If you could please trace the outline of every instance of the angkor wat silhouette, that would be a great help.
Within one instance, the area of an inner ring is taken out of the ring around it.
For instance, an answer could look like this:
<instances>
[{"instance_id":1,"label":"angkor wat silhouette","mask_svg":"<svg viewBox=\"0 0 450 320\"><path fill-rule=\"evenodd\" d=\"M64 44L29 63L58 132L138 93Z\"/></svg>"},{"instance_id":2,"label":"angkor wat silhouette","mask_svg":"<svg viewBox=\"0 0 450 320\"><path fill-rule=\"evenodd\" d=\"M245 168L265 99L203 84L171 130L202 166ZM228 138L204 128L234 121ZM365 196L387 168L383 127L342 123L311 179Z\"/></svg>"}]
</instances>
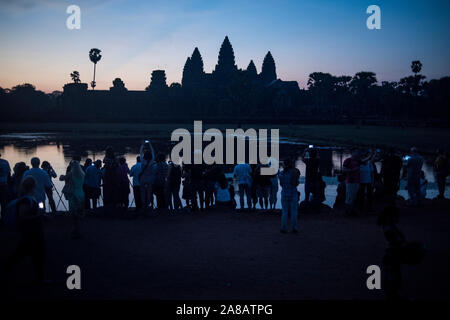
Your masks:
<instances>
[{"instance_id":1,"label":"angkor wat silhouette","mask_svg":"<svg viewBox=\"0 0 450 320\"><path fill-rule=\"evenodd\" d=\"M73 83L65 84L63 93L56 91L46 94L27 82L8 89L0 88L0 110L7 121L26 122L44 121L53 122L159 122L185 123L194 120L216 123L256 123L265 125L269 123L344 123L394 125L419 125L448 126L450 117L450 77L425 80L425 76L421 74L422 64L418 59L411 62L411 74L396 81L378 81L375 72L361 71L352 75L334 75L324 72L310 72L305 89L300 89L297 81L284 81L277 78L275 62L270 50L265 57L259 74L252 59L244 71L236 65L233 47L226 36L219 51L217 64L211 73L205 73L202 56L196 47L184 65L181 83L167 85L165 70L154 70L151 74L151 80L145 90L127 90L125 83L119 78L113 79L113 86L108 90L88 90L88 84L81 82L78 71L70 73Z\"/></svg>"},{"instance_id":2,"label":"angkor wat silhouette","mask_svg":"<svg viewBox=\"0 0 450 320\"><path fill-rule=\"evenodd\" d=\"M142 91L128 90L120 78L113 79L113 86L108 90L88 90L88 84L78 80L64 85L64 90L60 102L66 112L75 113L81 111L88 111L92 114L99 112L104 116L121 115L124 108L127 112L143 112L142 117L145 118L166 115L185 115L188 109L188 114L208 117L240 115L250 116L257 113L256 106L260 108L267 107L268 102L266 94L271 95L270 105L277 105L280 112L280 107L292 107L300 91L297 81L284 81L277 79L275 61L270 51L266 54L259 75L252 59L245 70L240 69L236 66L234 51L227 35L221 46L218 57L218 61L212 73L206 73L199 49L195 47L192 55L188 57L184 66L181 84L176 82L167 86L165 70L152 70L150 84Z\"/></svg>"}]
</instances>

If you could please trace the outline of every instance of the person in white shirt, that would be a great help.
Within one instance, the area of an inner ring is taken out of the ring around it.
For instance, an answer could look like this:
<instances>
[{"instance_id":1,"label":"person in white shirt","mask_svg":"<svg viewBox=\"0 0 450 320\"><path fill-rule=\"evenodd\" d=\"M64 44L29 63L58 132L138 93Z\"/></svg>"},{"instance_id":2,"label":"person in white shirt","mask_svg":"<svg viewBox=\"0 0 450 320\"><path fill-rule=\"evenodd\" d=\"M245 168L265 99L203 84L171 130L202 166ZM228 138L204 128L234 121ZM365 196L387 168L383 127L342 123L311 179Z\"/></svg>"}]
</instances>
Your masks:
<instances>
[{"instance_id":1,"label":"person in white shirt","mask_svg":"<svg viewBox=\"0 0 450 320\"><path fill-rule=\"evenodd\" d=\"M244 193L247 200L248 211L252 208L252 204L251 189L250 189L252 182L251 174L252 172L250 165L246 163L242 163L236 165L234 169L233 175L237 180L240 203L240 211L244 210L245 207L244 202Z\"/></svg>"},{"instance_id":2,"label":"person in white shirt","mask_svg":"<svg viewBox=\"0 0 450 320\"><path fill-rule=\"evenodd\" d=\"M23 175L22 181L28 176L34 177L36 181L36 186L34 190L34 195L37 202L40 203L42 202L44 205L44 209L45 211L46 189L52 189L52 185L49 174L43 170L39 168L40 163L40 159L34 156L31 161L32 168L26 171Z\"/></svg>"},{"instance_id":3,"label":"person in white shirt","mask_svg":"<svg viewBox=\"0 0 450 320\"><path fill-rule=\"evenodd\" d=\"M363 212L365 207L365 199L367 196L367 210L370 211L372 210L372 197L373 193L374 175L375 171L373 162L370 160L363 160L360 165L360 187L358 196L359 200L360 208L360 212Z\"/></svg>"},{"instance_id":4,"label":"person in white shirt","mask_svg":"<svg viewBox=\"0 0 450 320\"><path fill-rule=\"evenodd\" d=\"M141 175L142 169L142 165L140 156L137 156L136 160L136 164L132 166L128 174L132 177L133 191L135 201L136 211L139 211L142 207L141 188L139 178L140 173Z\"/></svg>"}]
</instances>

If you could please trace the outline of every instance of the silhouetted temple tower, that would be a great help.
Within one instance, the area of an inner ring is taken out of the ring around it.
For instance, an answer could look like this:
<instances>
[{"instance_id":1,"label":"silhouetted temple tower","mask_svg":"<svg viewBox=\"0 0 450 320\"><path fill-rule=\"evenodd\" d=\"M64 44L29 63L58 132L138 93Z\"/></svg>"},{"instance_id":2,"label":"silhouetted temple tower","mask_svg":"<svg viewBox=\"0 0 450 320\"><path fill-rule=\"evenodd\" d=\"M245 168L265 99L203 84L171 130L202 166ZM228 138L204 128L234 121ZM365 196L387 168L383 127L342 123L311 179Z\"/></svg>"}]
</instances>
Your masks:
<instances>
[{"instance_id":1,"label":"silhouetted temple tower","mask_svg":"<svg viewBox=\"0 0 450 320\"><path fill-rule=\"evenodd\" d=\"M204 67L202 58L200 53L197 47L193 51L191 58L187 58L183 71L182 85L185 87L199 86L204 78Z\"/></svg>"},{"instance_id":2,"label":"silhouetted temple tower","mask_svg":"<svg viewBox=\"0 0 450 320\"><path fill-rule=\"evenodd\" d=\"M253 61L254 60L251 60L246 70L248 75L251 79L256 79L257 77L257 72L256 67Z\"/></svg>"},{"instance_id":3,"label":"silhouetted temple tower","mask_svg":"<svg viewBox=\"0 0 450 320\"><path fill-rule=\"evenodd\" d=\"M191 75L194 82L199 82L202 80L204 73L204 67L202 58L200 53L197 47L196 47L193 52L192 56L191 57L191 65L190 63L191 71Z\"/></svg>"},{"instance_id":4,"label":"silhouetted temple tower","mask_svg":"<svg viewBox=\"0 0 450 320\"><path fill-rule=\"evenodd\" d=\"M265 85L277 79L276 72L275 62L272 55L270 51L266 54L262 66L262 70L260 76L262 81Z\"/></svg>"},{"instance_id":5,"label":"silhouetted temple tower","mask_svg":"<svg viewBox=\"0 0 450 320\"><path fill-rule=\"evenodd\" d=\"M123 81L119 78L115 78L112 83L113 83L113 87L110 87L110 91L115 92L120 92L118 93L124 92L128 91L127 90Z\"/></svg>"},{"instance_id":6,"label":"silhouetted temple tower","mask_svg":"<svg viewBox=\"0 0 450 320\"><path fill-rule=\"evenodd\" d=\"M182 82L182 86L185 87L191 84L191 59L189 56L186 61L183 69Z\"/></svg>"},{"instance_id":7,"label":"silhouetted temple tower","mask_svg":"<svg viewBox=\"0 0 450 320\"><path fill-rule=\"evenodd\" d=\"M221 84L225 84L229 82L237 70L237 67L235 63L235 58L233 49L227 35L222 44L220 49L218 58L218 62L213 73L213 75L216 81Z\"/></svg>"},{"instance_id":8,"label":"silhouetted temple tower","mask_svg":"<svg viewBox=\"0 0 450 320\"><path fill-rule=\"evenodd\" d=\"M151 78L151 82L147 90L154 90L165 89L168 87L166 83L166 78L165 71L163 70L154 70L152 73Z\"/></svg>"}]
</instances>

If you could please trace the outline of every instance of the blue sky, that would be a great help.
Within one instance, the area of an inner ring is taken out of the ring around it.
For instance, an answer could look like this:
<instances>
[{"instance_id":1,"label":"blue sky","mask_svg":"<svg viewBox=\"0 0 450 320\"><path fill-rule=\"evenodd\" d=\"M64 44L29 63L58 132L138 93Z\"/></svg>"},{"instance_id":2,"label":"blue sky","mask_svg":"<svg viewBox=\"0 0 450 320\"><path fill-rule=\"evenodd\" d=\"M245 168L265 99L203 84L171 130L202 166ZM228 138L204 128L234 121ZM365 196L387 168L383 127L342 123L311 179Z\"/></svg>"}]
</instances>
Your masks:
<instances>
[{"instance_id":1,"label":"blue sky","mask_svg":"<svg viewBox=\"0 0 450 320\"><path fill-rule=\"evenodd\" d=\"M120 76L130 90L142 90L148 85L152 69L165 69L168 83L180 82L184 63L195 47L199 48L203 58L206 72L211 72L217 62L218 51L225 35L229 37L235 51L237 66L244 69L253 58L259 73L265 53L270 49L275 59L278 77L284 80L295 80L305 88L309 73L316 71L350 75L362 70L375 72L379 81L396 80L410 73L410 61L418 59L424 64L423 73L428 79L450 75L450 1L421 1L282 1L233 1L151 1L100 0L96 1L19 0L15 1L0 0L0 86L9 88L19 83L30 82L43 91L61 90L63 85L70 81L69 72L76 70L80 71L82 81L89 83L92 77L92 65L88 57L89 49L94 47L102 49L103 58L97 66L97 89L108 89L115 78ZM381 30L367 30L366 25L366 9L371 3L381 7ZM66 7L76 3L81 9L81 30L66 29Z\"/></svg>"}]
</instances>

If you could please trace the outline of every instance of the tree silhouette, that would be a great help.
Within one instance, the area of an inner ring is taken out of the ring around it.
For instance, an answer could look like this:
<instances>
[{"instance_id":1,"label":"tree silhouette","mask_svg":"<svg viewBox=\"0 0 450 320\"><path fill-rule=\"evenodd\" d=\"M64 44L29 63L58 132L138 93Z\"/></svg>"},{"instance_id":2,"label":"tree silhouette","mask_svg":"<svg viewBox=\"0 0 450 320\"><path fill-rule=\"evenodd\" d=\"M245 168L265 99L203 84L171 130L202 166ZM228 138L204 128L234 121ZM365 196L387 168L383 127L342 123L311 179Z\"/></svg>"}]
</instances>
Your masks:
<instances>
[{"instance_id":1,"label":"tree silhouette","mask_svg":"<svg viewBox=\"0 0 450 320\"><path fill-rule=\"evenodd\" d=\"M101 55L101 50L100 50L96 48L92 48L89 52L89 57L92 63L93 61L94 65L94 70L93 81L91 82L91 86L93 91L96 85L95 79L96 71L96 66L97 62L99 62L102 56Z\"/></svg>"},{"instance_id":2,"label":"tree silhouette","mask_svg":"<svg viewBox=\"0 0 450 320\"><path fill-rule=\"evenodd\" d=\"M404 93L409 94L413 96L418 96L421 94L423 87L423 81L426 77L420 74L419 74L423 66L419 60L415 60L417 61L412 61L411 65L411 69L414 74L413 76L408 76L400 79L399 84L400 90ZM414 100L414 107L416 103Z\"/></svg>"},{"instance_id":3,"label":"tree silhouette","mask_svg":"<svg viewBox=\"0 0 450 320\"><path fill-rule=\"evenodd\" d=\"M411 65L411 69L414 74L416 75L421 71L422 67L422 63L418 60L414 61L412 61Z\"/></svg>"},{"instance_id":4,"label":"tree silhouette","mask_svg":"<svg viewBox=\"0 0 450 320\"><path fill-rule=\"evenodd\" d=\"M342 76L333 77L334 79L334 86L333 91L335 100L338 106L340 107L339 112L341 115L344 114L344 108L351 104L351 102L350 85L352 78L351 76L342 75Z\"/></svg>"},{"instance_id":5,"label":"tree silhouette","mask_svg":"<svg viewBox=\"0 0 450 320\"><path fill-rule=\"evenodd\" d=\"M73 82L75 83L79 83L81 82L80 79L80 75L78 71L73 71L70 75Z\"/></svg>"},{"instance_id":6,"label":"tree silhouette","mask_svg":"<svg viewBox=\"0 0 450 320\"><path fill-rule=\"evenodd\" d=\"M36 89L34 85L28 83L24 83L24 84L14 86L11 90L11 93L18 94L27 94L32 93L36 91Z\"/></svg>"},{"instance_id":7,"label":"tree silhouette","mask_svg":"<svg viewBox=\"0 0 450 320\"><path fill-rule=\"evenodd\" d=\"M377 82L376 75L375 73L362 71L355 74L355 75L350 83L350 87L354 94L359 95L359 94L363 94L371 87Z\"/></svg>"},{"instance_id":8,"label":"tree silhouette","mask_svg":"<svg viewBox=\"0 0 450 320\"><path fill-rule=\"evenodd\" d=\"M359 104L359 114L365 114L370 112L368 105L368 102L372 100L371 93L371 88L377 83L376 74L372 72L367 72L363 71L355 74L355 75L350 83L350 89L355 96Z\"/></svg>"},{"instance_id":9,"label":"tree silhouette","mask_svg":"<svg viewBox=\"0 0 450 320\"><path fill-rule=\"evenodd\" d=\"M315 72L310 74L307 84L308 88L312 95L316 105L321 106L328 104L329 100L330 100L330 96L333 90L334 82L334 78L330 73Z\"/></svg>"}]
</instances>

